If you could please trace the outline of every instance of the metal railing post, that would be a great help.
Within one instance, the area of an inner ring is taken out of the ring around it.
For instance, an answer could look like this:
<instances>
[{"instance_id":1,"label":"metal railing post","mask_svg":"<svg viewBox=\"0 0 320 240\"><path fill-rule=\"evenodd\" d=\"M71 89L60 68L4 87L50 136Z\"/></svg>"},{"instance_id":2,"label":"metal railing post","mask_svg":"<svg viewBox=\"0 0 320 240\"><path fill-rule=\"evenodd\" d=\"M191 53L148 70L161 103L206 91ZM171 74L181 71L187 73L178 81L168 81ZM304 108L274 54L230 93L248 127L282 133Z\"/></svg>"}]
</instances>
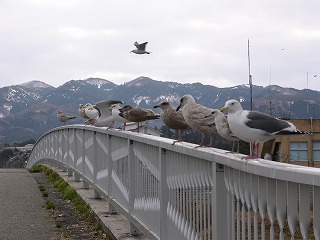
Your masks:
<instances>
[{"instance_id":1,"label":"metal railing post","mask_svg":"<svg viewBox=\"0 0 320 240\"><path fill-rule=\"evenodd\" d=\"M101 199L102 197L100 193L94 189L94 194L93 198L96 199Z\"/></svg>"},{"instance_id":2,"label":"metal railing post","mask_svg":"<svg viewBox=\"0 0 320 240\"><path fill-rule=\"evenodd\" d=\"M168 192L169 192L167 181L166 160L166 149L160 148L159 147L159 152L160 172L160 222L160 239L168 239L167 226L167 210L169 198Z\"/></svg>"},{"instance_id":3,"label":"metal railing post","mask_svg":"<svg viewBox=\"0 0 320 240\"><path fill-rule=\"evenodd\" d=\"M68 177L72 176L73 174L73 169L69 168L68 167L67 173L68 171Z\"/></svg>"},{"instance_id":4,"label":"metal railing post","mask_svg":"<svg viewBox=\"0 0 320 240\"><path fill-rule=\"evenodd\" d=\"M107 150L108 148L107 157L107 165L108 169L107 184L107 193L110 199L112 199L113 198L112 193L112 181L113 183L112 177L113 165L112 152L111 145L112 137L109 133L107 139ZM116 207L115 208L111 201L110 203L109 201L109 214L116 214L118 211Z\"/></svg>"},{"instance_id":5,"label":"metal railing post","mask_svg":"<svg viewBox=\"0 0 320 240\"><path fill-rule=\"evenodd\" d=\"M97 176L99 163L101 160L101 156L100 151L98 152L97 134L97 133L95 130L93 133L93 155L92 159L93 163L93 176L92 180L95 185L97 181Z\"/></svg>"},{"instance_id":6,"label":"metal railing post","mask_svg":"<svg viewBox=\"0 0 320 240\"><path fill-rule=\"evenodd\" d=\"M89 189L90 188L89 184L85 181L83 179L83 189Z\"/></svg>"},{"instance_id":7,"label":"metal railing post","mask_svg":"<svg viewBox=\"0 0 320 240\"><path fill-rule=\"evenodd\" d=\"M134 206L136 185L136 167L133 149L133 140L128 139L128 160L129 170L128 168L129 176L129 197L128 195L129 201L129 210L128 208L129 213L129 217L130 229L129 231L131 235L139 235L140 233L139 229L135 226L133 225L132 216L134 213Z\"/></svg>"},{"instance_id":8,"label":"metal railing post","mask_svg":"<svg viewBox=\"0 0 320 240\"><path fill-rule=\"evenodd\" d=\"M74 178L76 182L80 182L81 180L79 173L75 172L74 173Z\"/></svg>"},{"instance_id":9,"label":"metal railing post","mask_svg":"<svg viewBox=\"0 0 320 240\"><path fill-rule=\"evenodd\" d=\"M228 211L228 208L231 208L230 204L227 199L228 193L227 189L225 185L224 174L224 166L220 164L212 163L213 186L212 187L212 224L213 238L214 240L229 239L231 240L231 233L228 233L228 221L232 220L230 216L230 211Z\"/></svg>"}]
</instances>

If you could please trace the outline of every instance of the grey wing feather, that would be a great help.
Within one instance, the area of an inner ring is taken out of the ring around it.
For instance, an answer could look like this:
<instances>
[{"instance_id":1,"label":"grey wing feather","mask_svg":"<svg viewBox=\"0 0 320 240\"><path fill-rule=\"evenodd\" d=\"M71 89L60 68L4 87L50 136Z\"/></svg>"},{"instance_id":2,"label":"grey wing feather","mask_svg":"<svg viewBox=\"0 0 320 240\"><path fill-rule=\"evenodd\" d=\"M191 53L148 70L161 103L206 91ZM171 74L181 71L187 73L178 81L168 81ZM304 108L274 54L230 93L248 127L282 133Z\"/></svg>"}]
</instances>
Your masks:
<instances>
[{"instance_id":1,"label":"grey wing feather","mask_svg":"<svg viewBox=\"0 0 320 240\"><path fill-rule=\"evenodd\" d=\"M270 116L266 114L260 113L261 112L250 111L248 115L247 116L248 120L245 124L251 128L260 129L265 131L269 133L273 133L278 132L282 130L291 126L289 123L283 120L277 119Z\"/></svg>"},{"instance_id":2,"label":"grey wing feather","mask_svg":"<svg viewBox=\"0 0 320 240\"><path fill-rule=\"evenodd\" d=\"M98 109L100 113L100 116L103 117L109 116L111 115L111 111L107 109L111 107L111 105L116 104L123 103L123 101L113 100L108 100L106 101L101 101L96 103L95 105Z\"/></svg>"},{"instance_id":3,"label":"grey wing feather","mask_svg":"<svg viewBox=\"0 0 320 240\"><path fill-rule=\"evenodd\" d=\"M197 121L201 121L203 125L210 125L214 124L214 118L211 113L213 109L207 108L200 105L198 106L196 106L189 110L190 118Z\"/></svg>"},{"instance_id":4,"label":"grey wing feather","mask_svg":"<svg viewBox=\"0 0 320 240\"><path fill-rule=\"evenodd\" d=\"M144 42L146 43L139 44L138 50L145 50L146 48L146 44L149 42Z\"/></svg>"},{"instance_id":5,"label":"grey wing feather","mask_svg":"<svg viewBox=\"0 0 320 240\"><path fill-rule=\"evenodd\" d=\"M135 47L136 45L136 48L139 48L139 43L136 41L134 44Z\"/></svg>"}]
</instances>

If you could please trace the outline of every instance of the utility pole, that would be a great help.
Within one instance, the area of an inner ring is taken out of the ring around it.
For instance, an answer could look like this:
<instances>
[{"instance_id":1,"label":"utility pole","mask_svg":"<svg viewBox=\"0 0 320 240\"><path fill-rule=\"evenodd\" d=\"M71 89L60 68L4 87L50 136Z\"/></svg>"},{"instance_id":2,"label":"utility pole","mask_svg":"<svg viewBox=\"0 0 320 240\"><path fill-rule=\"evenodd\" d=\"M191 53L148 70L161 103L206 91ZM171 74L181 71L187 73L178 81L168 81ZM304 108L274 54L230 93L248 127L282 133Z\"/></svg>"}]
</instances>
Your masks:
<instances>
[{"instance_id":1,"label":"utility pole","mask_svg":"<svg viewBox=\"0 0 320 240\"><path fill-rule=\"evenodd\" d=\"M269 115L272 116L272 110L273 110L271 98L271 63L270 65L269 80Z\"/></svg>"},{"instance_id":2,"label":"utility pole","mask_svg":"<svg viewBox=\"0 0 320 240\"><path fill-rule=\"evenodd\" d=\"M252 77L251 73L250 58L250 49L249 51L250 46L249 39L248 40L248 60L249 74L249 78L250 94L250 107L251 111L253 109L252 94Z\"/></svg>"},{"instance_id":3,"label":"utility pole","mask_svg":"<svg viewBox=\"0 0 320 240\"><path fill-rule=\"evenodd\" d=\"M307 73L307 114L309 117L309 101L308 90L309 92L308 85L308 71Z\"/></svg>"}]
</instances>

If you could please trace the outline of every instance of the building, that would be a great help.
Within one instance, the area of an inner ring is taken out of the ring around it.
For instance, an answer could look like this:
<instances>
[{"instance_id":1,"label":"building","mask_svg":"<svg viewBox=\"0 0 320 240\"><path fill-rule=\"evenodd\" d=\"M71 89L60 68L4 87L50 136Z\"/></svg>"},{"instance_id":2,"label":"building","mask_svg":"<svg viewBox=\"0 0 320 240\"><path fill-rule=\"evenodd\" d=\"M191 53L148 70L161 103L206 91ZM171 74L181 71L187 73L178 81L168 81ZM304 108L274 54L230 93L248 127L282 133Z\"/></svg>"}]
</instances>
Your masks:
<instances>
[{"instance_id":1,"label":"building","mask_svg":"<svg viewBox=\"0 0 320 240\"><path fill-rule=\"evenodd\" d=\"M138 123L127 123L125 129L128 131L137 132L150 135L156 136L160 136L161 134L161 133L150 126L143 123L140 123L138 126Z\"/></svg>"},{"instance_id":2,"label":"building","mask_svg":"<svg viewBox=\"0 0 320 240\"><path fill-rule=\"evenodd\" d=\"M320 119L311 119L290 120L299 130L311 133L311 134L302 135L282 136L264 143L265 144L260 144L260 151L262 157L269 154L272 156L272 160L276 161L285 162L302 165L320 167Z\"/></svg>"},{"instance_id":3,"label":"building","mask_svg":"<svg viewBox=\"0 0 320 240\"><path fill-rule=\"evenodd\" d=\"M28 144L22 147L7 147L4 149L12 149L12 150L16 149L22 151L26 151L30 150L31 151L34 145L35 144Z\"/></svg>"}]
</instances>

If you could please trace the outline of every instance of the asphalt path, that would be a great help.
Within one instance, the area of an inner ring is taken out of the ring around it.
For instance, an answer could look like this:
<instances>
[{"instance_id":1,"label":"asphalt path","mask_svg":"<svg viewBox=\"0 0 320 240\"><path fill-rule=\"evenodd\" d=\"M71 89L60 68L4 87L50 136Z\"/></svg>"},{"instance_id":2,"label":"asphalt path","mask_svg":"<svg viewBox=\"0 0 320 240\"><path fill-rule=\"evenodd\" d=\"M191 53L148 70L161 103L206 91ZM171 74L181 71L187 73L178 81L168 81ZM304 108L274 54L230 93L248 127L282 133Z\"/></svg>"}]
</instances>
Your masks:
<instances>
[{"instance_id":1,"label":"asphalt path","mask_svg":"<svg viewBox=\"0 0 320 240\"><path fill-rule=\"evenodd\" d=\"M0 169L0 240L45 240L54 239L57 235L57 231L55 231L55 222L50 216L50 212L45 209L45 201L40 192L36 181L32 174L27 169Z\"/></svg>"}]
</instances>

